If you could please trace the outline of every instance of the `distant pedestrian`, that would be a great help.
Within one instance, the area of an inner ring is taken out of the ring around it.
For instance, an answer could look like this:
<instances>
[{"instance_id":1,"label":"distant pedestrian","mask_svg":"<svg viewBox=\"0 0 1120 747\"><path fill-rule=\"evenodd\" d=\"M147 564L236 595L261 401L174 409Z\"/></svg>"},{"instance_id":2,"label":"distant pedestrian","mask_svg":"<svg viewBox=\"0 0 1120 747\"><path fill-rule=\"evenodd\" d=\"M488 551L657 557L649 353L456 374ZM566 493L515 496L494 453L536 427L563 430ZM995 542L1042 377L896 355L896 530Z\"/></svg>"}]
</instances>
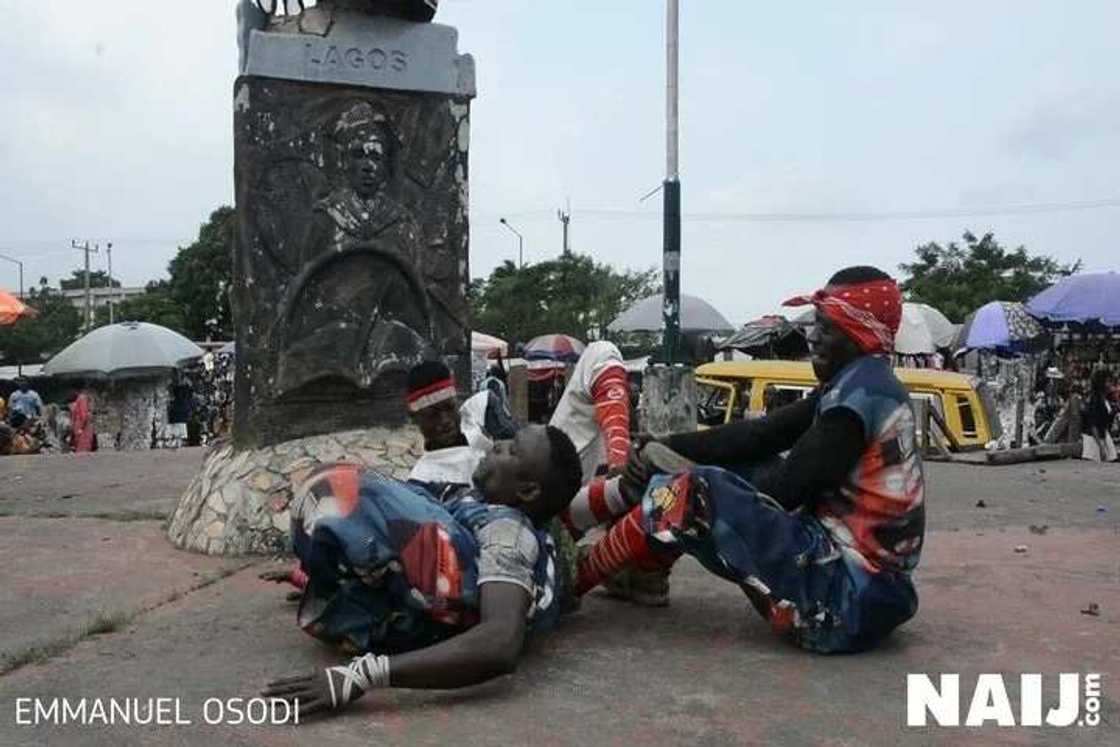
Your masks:
<instances>
[{"instance_id":1,"label":"distant pedestrian","mask_svg":"<svg viewBox=\"0 0 1120 747\"><path fill-rule=\"evenodd\" d=\"M69 405L72 437L71 444L74 452L88 452L94 449L94 428L92 420L92 408L89 396L83 391L78 391Z\"/></svg>"},{"instance_id":2,"label":"distant pedestrian","mask_svg":"<svg viewBox=\"0 0 1120 747\"><path fill-rule=\"evenodd\" d=\"M1116 408L1109 400L1108 396L1110 375L1107 369L1098 369L1092 373L1089 398L1084 415L1083 458L1098 461L1117 462L1117 451L1109 431L1117 413Z\"/></svg>"},{"instance_id":3,"label":"distant pedestrian","mask_svg":"<svg viewBox=\"0 0 1120 747\"><path fill-rule=\"evenodd\" d=\"M42 416L43 402L39 394L31 388L26 378L20 378L17 382L18 388L10 397L8 402L9 418L18 412L28 419L36 419Z\"/></svg>"}]
</instances>

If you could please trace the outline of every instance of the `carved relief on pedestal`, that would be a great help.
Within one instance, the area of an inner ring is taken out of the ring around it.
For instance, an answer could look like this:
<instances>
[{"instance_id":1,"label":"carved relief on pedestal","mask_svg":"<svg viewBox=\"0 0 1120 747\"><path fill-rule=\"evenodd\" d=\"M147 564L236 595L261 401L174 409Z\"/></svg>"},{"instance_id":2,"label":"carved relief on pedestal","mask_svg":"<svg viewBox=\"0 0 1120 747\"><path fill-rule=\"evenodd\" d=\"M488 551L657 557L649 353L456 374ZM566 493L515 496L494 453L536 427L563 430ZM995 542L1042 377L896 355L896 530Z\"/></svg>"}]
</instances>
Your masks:
<instances>
[{"instance_id":1,"label":"carved relief on pedestal","mask_svg":"<svg viewBox=\"0 0 1120 747\"><path fill-rule=\"evenodd\" d=\"M240 227L237 264L239 341L245 339L245 369L238 372L254 401L239 430L256 430L250 423L260 411L287 403L331 402L352 410L356 400L397 398L405 370L426 358L468 359L465 289L467 264L466 171L466 105L446 96L356 91L284 81L244 78L238 81L237 140L237 174ZM281 417L265 417L263 440L274 440L274 430L286 431ZM356 418L340 414L352 426Z\"/></svg>"}]
</instances>

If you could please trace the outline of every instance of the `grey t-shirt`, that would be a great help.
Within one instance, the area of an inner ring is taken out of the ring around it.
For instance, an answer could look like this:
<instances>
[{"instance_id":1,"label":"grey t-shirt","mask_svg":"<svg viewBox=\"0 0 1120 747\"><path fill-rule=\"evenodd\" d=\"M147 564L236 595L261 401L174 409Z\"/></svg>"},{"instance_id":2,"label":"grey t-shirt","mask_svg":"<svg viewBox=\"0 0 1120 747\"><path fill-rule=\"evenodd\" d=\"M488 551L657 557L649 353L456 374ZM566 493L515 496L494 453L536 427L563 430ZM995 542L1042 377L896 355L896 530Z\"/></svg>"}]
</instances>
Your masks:
<instances>
[{"instance_id":1,"label":"grey t-shirt","mask_svg":"<svg viewBox=\"0 0 1120 747\"><path fill-rule=\"evenodd\" d=\"M534 571L540 550L537 537L526 519L504 516L491 521L475 532L479 548L479 585L491 582L513 583L524 588L531 597L535 594Z\"/></svg>"}]
</instances>

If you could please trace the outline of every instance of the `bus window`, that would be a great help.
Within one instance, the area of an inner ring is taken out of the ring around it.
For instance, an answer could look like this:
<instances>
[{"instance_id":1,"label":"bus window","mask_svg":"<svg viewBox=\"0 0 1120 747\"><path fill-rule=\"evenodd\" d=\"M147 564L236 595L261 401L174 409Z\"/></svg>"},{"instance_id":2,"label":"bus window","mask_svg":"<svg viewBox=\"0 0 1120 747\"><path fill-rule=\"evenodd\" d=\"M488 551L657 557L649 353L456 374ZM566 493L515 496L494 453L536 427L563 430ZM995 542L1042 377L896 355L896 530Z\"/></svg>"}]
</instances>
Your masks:
<instances>
[{"instance_id":1,"label":"bus window","mask_svg":"<svg viewBox=\"0 0 1120 747\"><path fill-rule=\"evenodd\" d=\"M703 425L710 426L720 425L728 421L728 406L731 401L734 390L733 386L722 382L708 381L697 381L698 391L698 422Z\"/></svg>"},{"instance_id":2,"label":"bus window","mask_svg":"<svg viewBox=\"0 0 1120 747\"><path fill-rule=\"evenodd\" d=\"M974 438L977 436L977 429L972 406L967 397L960 395L956 395L956 401L961 423L962 433L965 437Z\"/></svg>"},{"instance_id":3,"label":"bus window","mask_svg":"<svg viewBox=\"0 0 1120 747\"><path fill-rule=\"evenodd\" d=\"M768 395L766 399L766 412L768 413L774 410L796 402L806 397L813 390L810 388L785 385L768 385L765 392Z\"/></svg>"}]
</instances>

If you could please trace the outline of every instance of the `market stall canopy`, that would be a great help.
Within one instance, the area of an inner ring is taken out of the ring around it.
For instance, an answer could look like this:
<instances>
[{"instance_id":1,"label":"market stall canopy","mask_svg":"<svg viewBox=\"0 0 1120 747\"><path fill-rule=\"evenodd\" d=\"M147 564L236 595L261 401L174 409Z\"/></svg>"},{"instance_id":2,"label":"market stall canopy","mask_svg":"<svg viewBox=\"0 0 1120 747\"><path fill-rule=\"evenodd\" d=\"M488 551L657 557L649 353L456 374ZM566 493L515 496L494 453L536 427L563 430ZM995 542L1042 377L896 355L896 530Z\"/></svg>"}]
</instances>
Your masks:
<instances>
[{"instance_id":1,"label":"market stall canopy","mask_svg":"<svg viewBox=\"0 0 1120 747\"><path fill-rule=\"evenodd\" d=\"M747 323L735 333L714 343L717 350L738 350L758 357L765 356L783 359L800 359L809 353L803 325L795 325L780 315L768 315Z\"/></svg>"},{"instance_id":2,"label":"market stall canopy","mask_svg":"<svg viewBox=\"0 0 1120 747\"><path fill-rule=\"evenodd\" d=\"M576 338L561 334L549 334L535 337L525 346L524 357L530 361L551 361L561 363L576 363L585 348L585 344Z\"/></svg>"},{"instance_id":3,"label":"market stall canopy","mask_svg":"<svg viewBox=\"0 0 1120 747\"><path fill-rule=\"evenodd\" d=\"M1078 274L1067 277L1030 299L1026 305L1029 312L1035 316L1053 322L1066 322L1083 323L1098 322L1106 326L1120 326L1120 275L1115 272L1099 272Z\"/></svg>"},{"instance_id":4,"label":"market stall canopy","mask_svg":"<svg viewBox=\"0 0 1120 747\"><path fill-rule=\"evenodd\" d=\"M706 332L729 333L734 331L734 326L708 302L695 296L682 294L680 300L680 331L685 332ZM662 314L663 296L659 294L641 300L622 313L607 326L610 332L655 332L662 329Z\"/></svg>"},{"instance_id":5,"label":"market stall canopy","mask_svg":"<svg viewBox=\"0 0 1120 747\"><path fill-rule=\"evenodd\" d=\"M76 341L49 360L43 368L46 375L79 378L106 379L134 378L158 374L177 367L182 363L203 355L205 351L187 338L168 328L144 322L124 322L98 328Z\"/></svg>"},{"instance_id":6,"label":"market stall canopy","mask_svg":"<svg viewBox=\"0 0 1120 747\"><path fill-rule=\"evenodd\" d=\"M5 291L0 290L0 326L10 325L21 319L37 316L38 312L33 308L27 305L17 297Z\"/></svg>"},{"instance_id":7,"label":"market stall canopy","mask_svg":"<svg viewBox=\"0 0 1120 747\"><path fill-rule=\"evenodd\" d=\"M471 336L471 349L473 354L484 356L497 355L508 356L508 343L502 339L476 331L472 331Z\"/></svg>"},{"instance_id":8,"label":"market stall canopy","mask_svg":"<svg viewBox=\"0 0 1120 747\"><path fill-rule=\"evenodd\" d=\"M951 348L956 351L975 349L993 351L999 354L1008 355L1036 351L1045 346L1046 332L1039 323L1028 314L1023 304L1011 302L993 301L981 307L967 317L954 339Z\"/></svg>"}]
</instances>

